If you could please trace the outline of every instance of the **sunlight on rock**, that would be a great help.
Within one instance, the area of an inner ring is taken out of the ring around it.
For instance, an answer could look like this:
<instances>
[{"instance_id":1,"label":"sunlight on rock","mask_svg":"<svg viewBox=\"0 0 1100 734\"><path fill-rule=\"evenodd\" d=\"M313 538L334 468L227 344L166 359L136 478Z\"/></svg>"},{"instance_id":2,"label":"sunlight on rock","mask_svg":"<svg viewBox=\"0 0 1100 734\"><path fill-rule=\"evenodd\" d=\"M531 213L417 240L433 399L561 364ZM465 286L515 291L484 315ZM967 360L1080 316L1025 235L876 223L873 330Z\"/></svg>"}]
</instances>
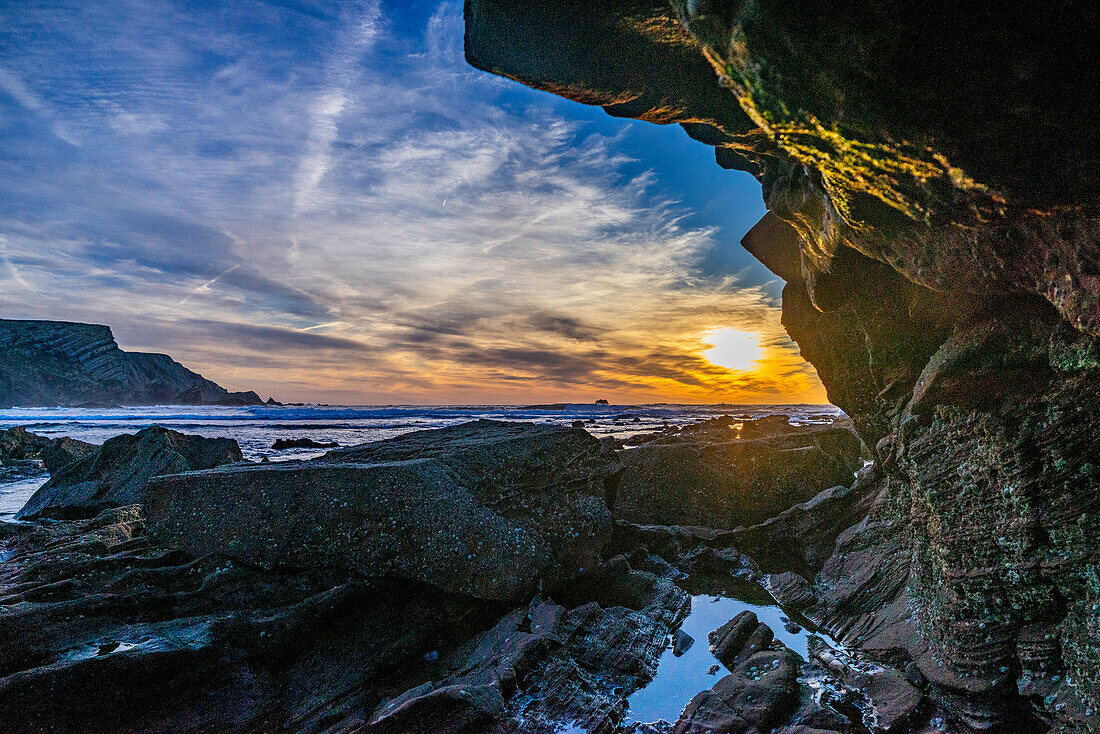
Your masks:
<instances>
[{"instance_id":1,"label":"sunlight on rock","mask_svg":"<svg viewBox=\"0 0 1100 734\"><path fill-rule=\"evenodd\" d=\"M758 361L763 357L763 349L759 343L758 335L753 333L730 328L724 328L713 331L704 337L705 343L713 346L701 355L712 363L733 371L752 371L759 368Z\"/></svg>"}]
</instances>

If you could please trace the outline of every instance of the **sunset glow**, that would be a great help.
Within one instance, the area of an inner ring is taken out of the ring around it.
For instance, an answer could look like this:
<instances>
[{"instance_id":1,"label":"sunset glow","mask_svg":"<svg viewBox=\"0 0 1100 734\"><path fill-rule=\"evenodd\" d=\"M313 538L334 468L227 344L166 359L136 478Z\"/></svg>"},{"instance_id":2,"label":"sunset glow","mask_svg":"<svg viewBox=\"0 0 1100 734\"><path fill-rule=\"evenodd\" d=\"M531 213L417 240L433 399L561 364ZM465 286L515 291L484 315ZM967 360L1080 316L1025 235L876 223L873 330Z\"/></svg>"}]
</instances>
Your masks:
<instances>
[{"instance_id":1,"label":"sunset glow","mask_svg":"<svg viewBox=\"0 0 1100 734\"><path fill-rule=\"evenodd\" d=\"M758 362L764 354L759 342L759 337L755 334L730 328L724 328L713 332L705 337L705 341L713 346L703 353L704 357L712 363L733 371L751 371L759 368Z\"/></svg>"},{"instance_id":2,"label":"sunset glow","mask_svg":"<svg viewBox=\"0 0 1100 734\"><path fill-rule=\"evenodd\" d=\"M289 401L359 404L395 403L670 402L824 402L824 389L780 325L779 281L737 243L764 212L760 186L750 175L716 167L711 152L676 127L618 120L599 111L473 72L463 59L461 3L418 8L376 2L334 14L180 12L171 4L142 4L142 13L89 4L81 17L46 10L21 16L23 35L53 42L11 45L0 66L0 110L14 151L36 150L44 164L18 157L0 187L9 207L0 223L0 313L9 318L43 318L109 324L124 349L167 353L231 389L252 389ZM119 40L153 34L157 45L120 45ZM85 99L116 99L124 88L126 105L87 105ZM296 29L289 49L282 24Z\"/></svg>"}]
</instances>

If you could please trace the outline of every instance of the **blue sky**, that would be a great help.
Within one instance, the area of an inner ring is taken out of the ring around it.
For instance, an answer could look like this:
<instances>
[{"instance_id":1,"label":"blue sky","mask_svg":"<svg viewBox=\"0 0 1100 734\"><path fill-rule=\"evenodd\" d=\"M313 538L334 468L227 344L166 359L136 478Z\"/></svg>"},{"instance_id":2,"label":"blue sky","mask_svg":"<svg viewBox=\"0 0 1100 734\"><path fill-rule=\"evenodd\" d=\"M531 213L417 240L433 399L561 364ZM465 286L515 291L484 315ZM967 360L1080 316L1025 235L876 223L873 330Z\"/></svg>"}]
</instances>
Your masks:
<instances>
[{"instance_id":1,"label":"blue sky","mask_svg":"<svg viewBox=\"0 0 1100 734\"><path fill-rule=\"evenodd\" d=\"M742 234L764 213L758 184L750 176L717 168L709 148L689 140L681 129L624 120L475 70L463 61L461 3L105 2L93 3L10 3L0 13L0 315L108 323L125 348L164 351L231 388L252 388L284 398L352 402L519 402L566 399L779 401L823 396L815 377L779 327L778 282L737 245ZM759 369L734 372L706 360L707 336L722 328L749 332L763 350Z\"/></svg>"}]
</instances>

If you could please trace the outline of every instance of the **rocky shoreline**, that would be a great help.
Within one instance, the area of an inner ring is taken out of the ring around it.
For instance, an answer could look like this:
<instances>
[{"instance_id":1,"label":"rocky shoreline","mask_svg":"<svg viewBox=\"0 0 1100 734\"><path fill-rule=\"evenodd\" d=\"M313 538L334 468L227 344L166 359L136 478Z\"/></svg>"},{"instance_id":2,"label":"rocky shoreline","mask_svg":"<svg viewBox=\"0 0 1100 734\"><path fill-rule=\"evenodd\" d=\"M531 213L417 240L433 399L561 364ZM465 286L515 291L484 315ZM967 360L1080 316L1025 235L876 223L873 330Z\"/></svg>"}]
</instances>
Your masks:
<instances>
[{"instance_id":1,"label":"rocky shoreline","mask_svg":"<svg viewBox=\"0 0 1100 734\"><path fill-rule=\"evenodd\" d=\"M266 404L254 391L232 392L188 369L165 354L122 351L116 342L110 327L102 325L55 321L0 319L0 407L66 406L71 407L107 407L121 405L212 405L245 406ZM270 398L267 404L277 404Z\"/></svg>"},{"instance_id":2,"label":"rocky shoreline","mask_svg":"<svg viewBox=\"0 0 1100 734\"><path fill-rule=\"evenodd\" d=\"M538 0L469 0L465 5L467 61L478 68L626 117L682 126L688 136L713 149L717 166L749 173L760 182L768 212L741 240L746 249L783 280L783 324L826 387L831 401L850 416L874 463L856 484L725 539L775 571L793 570L812 583L816 601L806 614L851 650L909 675L954 724L972 730L1026 731L1034 715L1041 731L1100 731L1100 514L1095 500L1100 494L1100 211L1096 176L1098 117L1077 107L1096 104L1095 82L1063 62L1078 55L1095 68L1095 44L1081 19L1095 14L1073 3L1041 17L1026 8L1002 6L993 16L973 5L942 13L898 1L844 8L769 2L614 0L594 12L581 3Z\"/></svg>"},{"instance_id":3,"label":"rocky shoreline","mask_svg":"<svg viewBox=\"0 0 1100 734\"><path fill-rule=\"evenodd\" d=\"M864 468L853 485L830 484L862 464L860 441L842 419L832 426L793 426L774 416L753 421L717 419L637 437L627 449L577 428L484 420L331 451L318 459L265 464L242 461L233 441L187 436L156 427L110 440L59 468L19 514L23 521L0 526L0 727L2 731L302 731L665 734L774 731L789 734L961 731L964 722L928 695L930 682L909 662L840 645L864 612L843 606L820 573L873 505L876 469ZM716 676L710 689L685 691L679 721L637 722L630 717L629 698L653 679L666 648L680 654L691 645L710 645ZM700 641L678 631L699 593L780 606L787 626L810 629L808 657L785 646L752 612L742 612ZM715 502L744 509L715 528L679 522ZM669 494L638 523L636 498ZM719 475L715 481L669 481L686 468ZM8 445L42 442L31 434L11 430Z\"/></svg>"}]
</instances>

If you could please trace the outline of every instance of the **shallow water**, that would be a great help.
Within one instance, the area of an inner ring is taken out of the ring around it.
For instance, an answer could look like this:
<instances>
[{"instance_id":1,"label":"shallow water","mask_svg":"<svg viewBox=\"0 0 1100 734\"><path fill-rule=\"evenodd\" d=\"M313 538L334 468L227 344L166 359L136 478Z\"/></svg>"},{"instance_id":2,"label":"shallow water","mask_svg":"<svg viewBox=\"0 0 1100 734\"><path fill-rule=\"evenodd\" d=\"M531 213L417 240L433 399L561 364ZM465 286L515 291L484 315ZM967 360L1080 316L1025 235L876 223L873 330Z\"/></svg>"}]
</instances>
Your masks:
<instances>
[{"instance_id":1,"label":"shallow water","mask_svg":"<svg viewBox=\"0 0 1100 734\"><path fill-rule=\"evenodd\" d=\"M741 612L748 610L754 612L762 623L767 624L775 634L776 638L804 659L808 658L808 632L791 633L786 630L781 620L785 615L778 607L753 604L730 598L699 595L692 597L690 613L679 628L694 638L694 643L680 656L676 656L671 647L662 652L657 673L650 683L630 696L627 721L649 723L662 719L674 724L688 702L698 693L712 687L720 678L728 673L710 651L707 636ZM719 669L714 673L708 672L715 664Z\"/></svg>"},{"instance_id":2,"label":"shallow water","mask_svg":"<svg viewBox=\"0 0 1100 734\"><path fill-rule=\"evenodd\" d=\"M48 475L44 474L37 477L25 478L9 482L0 482L0 520L10 520L34 493L48 479Z\"/></svg>"}]
</instances>

